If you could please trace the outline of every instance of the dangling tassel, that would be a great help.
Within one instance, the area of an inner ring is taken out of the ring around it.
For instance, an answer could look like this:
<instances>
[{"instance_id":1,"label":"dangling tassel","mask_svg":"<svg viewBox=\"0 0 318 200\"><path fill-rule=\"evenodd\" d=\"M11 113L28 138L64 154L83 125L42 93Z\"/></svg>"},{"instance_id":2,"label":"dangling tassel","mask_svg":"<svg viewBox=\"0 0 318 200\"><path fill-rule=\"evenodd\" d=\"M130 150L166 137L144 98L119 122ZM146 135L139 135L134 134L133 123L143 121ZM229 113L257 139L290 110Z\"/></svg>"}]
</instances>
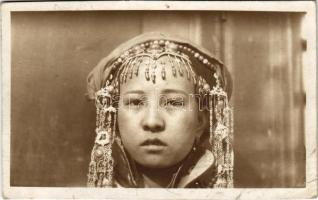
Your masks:
<instances>
[{"instance_id":1,"label":"dangling tassel","mask_svg":"<svg viewBox=\"0 0 318 200\"><path fill-rule=\"evenodd\" d=\"M226 179L227 186L225 187L233 187L233 173L234 159L233 140L233 111L231 107L227 104L224 110L224 115L226 123L226 125L228 128L228 134L226 140L226 145L225 162L226 170L227 174Z\"/></svg>"},{"instance_id":2,"label":"dangling tassel","mask_svg":"<svg viewBox=\"0 0 318 200\"><path fill-rule=\"evenodd\" d=\"M218 166L217 170L216 181L213 186L217 188L233 187L233 166L234 162L233 149L232 145L233 143L233 123L232 110L229 105L228 100L227 94L220 86L219 80L217 75L215 74L217 84L210 92L209 108L210 112L210 143L212 147L212 152L214 152L216 161Z\"/></svg>"},{"instance_id":3,"label":"dangling tassel","mask_svg":"<svg viewBox=\"0 0 318 200\"><path fill-rule=\"evenodd\" d=\"M96 137L94 146L91 155L91 161L89 165L88 181L87 183L88 187L113 187L113 166L112 149L112 145L115 137L115 131L116 109L112 105L112 98L111 94L114 90L113 86L109 85L108 82L105 84L109 86L107 86L96 93L96 97L95 102L97 111L96 120Z\"/></svg>"}]
</instances>

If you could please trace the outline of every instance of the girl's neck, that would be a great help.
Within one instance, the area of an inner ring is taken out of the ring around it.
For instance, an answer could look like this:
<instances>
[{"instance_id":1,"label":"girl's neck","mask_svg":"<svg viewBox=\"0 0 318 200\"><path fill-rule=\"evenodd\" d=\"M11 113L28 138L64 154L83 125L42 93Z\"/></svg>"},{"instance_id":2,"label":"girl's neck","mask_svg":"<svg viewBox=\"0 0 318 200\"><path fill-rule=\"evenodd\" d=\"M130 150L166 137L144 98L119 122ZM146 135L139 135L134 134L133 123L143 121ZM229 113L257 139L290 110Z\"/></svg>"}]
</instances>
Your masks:
<instances>
[{"instance_id":1,"label":"girl's neck","mask_svg":"<svg viewBox=\"0 0 318 200\"><path fill-rule=\"evenodd\" d=\"M154 188L160 188L167 187L172 180L174 173L176 173L180 166L180 164L178 164L171 167L165 168L159 168L161 169L155 168L148 168L140 165L136 165L138 170L141 174L143 178L145 187Z\"/></svg>"}]
</instances>

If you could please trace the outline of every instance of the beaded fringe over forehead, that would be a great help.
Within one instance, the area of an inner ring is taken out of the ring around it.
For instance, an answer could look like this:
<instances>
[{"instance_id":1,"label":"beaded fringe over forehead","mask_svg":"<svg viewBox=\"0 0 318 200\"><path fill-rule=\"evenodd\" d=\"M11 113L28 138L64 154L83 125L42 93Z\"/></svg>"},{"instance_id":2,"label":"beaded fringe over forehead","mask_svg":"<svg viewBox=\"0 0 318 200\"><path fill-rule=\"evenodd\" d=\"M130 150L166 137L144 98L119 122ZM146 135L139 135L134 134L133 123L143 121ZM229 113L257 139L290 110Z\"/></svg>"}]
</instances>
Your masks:
<instances>
[{"instance_id":1,"label":"beaded fringe over forehead","mask_svg":"<svg viewBox=\"0 0 318 200\"><path fill-rule=\"evenodd\" d=\"M210 89L210 85L206 81L205 79L195 73L192 66L193 65L188 55L182 52L184 50L190 53L194 54L194 58L196 58L204 64L211 67L212 65L209 61L198 54L186 46L178 45L170 41L160 40L153 40L155 41L146 42L135 46L131 48L124 53L114 62L113 66L119 66L117 71L117 75L114 81L117 82L114 85L117 93L118 80L122 84L126 82L127 80L139 75L139 68L143 63L145 67L144 75L146 80L155 83L158 76L162 78L162 80L166 80L166 69L172 71L173 77L181 76L181 77L185 76L188 80L192 80L197 89L196 93L208 93Z\"/></svg>"},{"instance_id":2,"label":"beaded fringe over forehead","mask_svg":"<svg viewBox=\"0 0 318 200\"><path fill-rule=\"evenodd\" d=\"M122 72L124 62L129 60L126 58L131 58L146 50L148 54L152 54L147 50L151 50L151 46L159 47L166 52L171 52L181 55L188 59L181 59L181 61L192 61L192 68L196 75L200 75L211 87L216 84L215 79L213 76L214 72L216 71L224 89L230 98L232 90L232 83L230 75L228 71L224 66L222 62L217 59L207 50L200 46L198 46L187 40L176 37L167 36L166 34L158 33L145 33L130 40L120 45L107 56L101 60L88 76L87 81L87 95L89 99L94 100L95 98L95 93L105 86L106 82L110 77L110 75L119 74ZM130 76L127 70L126 78ZM135 63L137 63L138 59L135 59ZM149 78L152 78L149 72Z\"/></svg>"}]
</instances>

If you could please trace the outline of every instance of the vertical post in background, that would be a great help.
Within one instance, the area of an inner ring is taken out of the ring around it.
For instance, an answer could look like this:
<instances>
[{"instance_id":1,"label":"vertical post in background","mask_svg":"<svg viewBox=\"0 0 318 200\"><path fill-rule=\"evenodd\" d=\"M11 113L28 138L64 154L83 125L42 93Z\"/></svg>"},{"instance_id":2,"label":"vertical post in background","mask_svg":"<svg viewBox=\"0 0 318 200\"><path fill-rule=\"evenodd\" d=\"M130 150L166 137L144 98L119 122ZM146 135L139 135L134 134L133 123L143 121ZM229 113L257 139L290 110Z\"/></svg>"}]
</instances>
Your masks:
<instances>
[{"instance_id":1,"label":"vertical post in background","mask_svg":"<svg viewBox=\"0 0 318 200\"><path fill-rule=\"evenodd\" d=\"M221 38L221 54L222 60L232 76L232 81L234 84L235 78L234 69L232 68L236 65L233 62L233 19L231 15L230 16L228 12L222 12L220 15L220 33L222 37ZM232 93L230 101L231 101L231 105L235 108L234 102L235 94L235 85L233 85ZM235 112L234 110L234 114L235 116Z\"/></svg>"},{"instance_id":2,"label":"vertical post in background","mask_svg":"<svg viewBox=\"0 0 318 200\"><path fill-rule=\"evenodd\" d=\"M189 35L189 39L199 45L202 45L202 22L201 24L202 19L201 15L198 13L193 13L193 17L190 17L189 20L189 30L188 28Z\"/></svg>"},{"instance_id":3,"label":"vertical post in background","mask_svg":"<svg viewBox=\"0 0 318 200\"><path fill-rule=\"evenodd\" d=\"M298 177L304 176L303 166L305 162L303 140L304 135L303 126L303 108L304 102L299 102L299 97L302 93L302 87L301 70L301 51L300 25L297 17L293 17L289 14L280 14L271 16L269 22L270 28L269 41L270 45L269 54L269 67L271 72L270 81L271 81L273 97L271 107L274 112L270 124L274 132L276 142L272 144L272 149L277 149L279 157L275 160L276 163L272 173L275 177L279 177L279 180L272 180L272 185L278 187L289 187L302 186L303 182Z\"/></svg>"},{"instance_id":4,"label":"vertical post in background","mask_svg":"<svg viewBox=\"0 0 318 200\"><path fill-rule=\"evenodd\" d=\"M305 138L304 129L304 110L306 102L305 101L305 95L303 85L303 79L302 68L307 66L302 66L302 54L304 49L302 49L303 40L301 37L301 22L302 16L300 15L296 16L288 13L288 19L287 24L289 28L288 33L290 37L290 56L289 60L292 67L290 73L290 88L292 92L290 97L291 101L290 120L291 129L293 132L292 137L290 137L290 148L292 153L291 157L292 169L290 173L291 178L289 186L300 187L305 184L305 172L305 168L306 164L305 160L305 147L304 136Z\"/></svg>"},{"instance_id":5,"label":"vertical post in background","mask_svg":"<svg viewBox=\"0 0 318 200\"><path fill-rule=\"evenodd\" d=\"M161 32L173 35L176 35L181 37L190 39L190 21L193 17L193 13L192 12L187 14L188 13L176 12L165 12L159 11L157 12L147 12L142 15L142 32ZM192 27L192 28L196 26L193 22Z\"/></svg>"},{"instance_id":6,"label":"vertical post in background","mask_svg":"<svg viewBox=\"0 0 318 200\"><path fill-rule=\"evenodd\" d=\"M222 34L223 34L221 30L221 12L210 12L206 13L202 12L201 15L201 26L202 32L201 30L202 38L202 46L203 46L207 49L216 57L220 59L224 59L222 57L223 46L222 45Z\"/></svg>"},{"instance_id":7,"label":"vertical post in background","mask_svg":"<svg viewBox=\"0 0 318 200\"><path fill-rule=\"evenodd\" d=\"M275 18L272 16L269 20L269 56L268 54L269 64L268 91L271 94L270 103L267 103L268 109L271 110L269 118L268 126L272 133L274 138L271 144L271 150L274 151L272 155L275 155L274 160L272 171L272 176L277 177L276 181L275 179L271 180L271 185L276 185L277 187L281 187L286 184L286 180L284 174L288 169L286 165L286 161L288 154L286 154L286 146L285 135L289 133L290 131L288 126L283 126L286 122L286 115L289 111L289 92L286 87L285 89L283 84L287 81L286 77L288 77L288 61L287 57L288 53L287 50L286 45L288 41L284 33L286 17L282 16ZM282 113L282 108L285 108Z\"/></svg>"}]
</instances>

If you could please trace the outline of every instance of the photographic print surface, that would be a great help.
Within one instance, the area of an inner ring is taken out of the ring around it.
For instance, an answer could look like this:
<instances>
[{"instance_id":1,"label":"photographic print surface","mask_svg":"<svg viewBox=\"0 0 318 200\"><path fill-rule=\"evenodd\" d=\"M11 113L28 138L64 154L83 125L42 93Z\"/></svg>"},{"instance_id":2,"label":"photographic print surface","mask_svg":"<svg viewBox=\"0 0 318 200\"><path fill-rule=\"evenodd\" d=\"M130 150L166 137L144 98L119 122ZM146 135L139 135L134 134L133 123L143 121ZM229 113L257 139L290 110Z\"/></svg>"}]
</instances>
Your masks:
<instances>
[{"instance_id":1,"label":"photographic print surface","mask_svg":"<svg viewBox=\"0 0 318 200\"><path fill-rule=\"evenodd\" d=\"M233 188L306 188L306 176L308 168L308 156L306 150L306 109L308 105L308 92L304 67L310 46L304 32L306 13L302 12L237 11L225 10L146 10L56 10L44 11L10 11L10 67L10 124L9 187L88 187L93 160L96 164L93 186L99 187L142 188L148 187L165 188L208 188L213 190L217 185L226 187L230 176ZM112 84L111 90L118 88L117 105L115 114L101 115L95 98L89 98L92 79L95 92ZM220 86L227 93L226 100L218 93L212 101L212 89L218 87L218 77L221 81ZM227 120L226 108L232 109L233 137L228 137L230 124ZM206 88L209 99L206 104L187 95L204 94ZM186 93L184 97L175 91L164 95L164 104L160 95L169 88L180 88ZM162 35L133 41L136 36L155 32ZM104 156L108 164L101 165L99 153ZM115 70L110 71L118 85L110 77L107 70L113 66ZM96 68L100 70L92 78L88 75ZM198 110L198 105L208 106L206 111ZM217 135L222 133L226 135L217 143ZM132 50L124 57L126 50L136 49L136 45L142 49ZM210 161L206 160L206 151L211 153ZM227 153L234 151L230 163ZM105 124L97 125L101 117ZM113 182L108 186L108 175ZM161 108L151 109L155 104ZM141 70L134 75L134 69ZM186 73L192 75L187 80ZM119 146L115 148L111 140ZM222 125L223 131L217 132ZM107 135L112 130L112 137ZM127 96L125 92L131 93L136 92ZM123 81L126 73L127 81ZM220 161L221 153L224 159ZM111 116L111 120L104 119Z\"/></svg>"}]
</instances>

